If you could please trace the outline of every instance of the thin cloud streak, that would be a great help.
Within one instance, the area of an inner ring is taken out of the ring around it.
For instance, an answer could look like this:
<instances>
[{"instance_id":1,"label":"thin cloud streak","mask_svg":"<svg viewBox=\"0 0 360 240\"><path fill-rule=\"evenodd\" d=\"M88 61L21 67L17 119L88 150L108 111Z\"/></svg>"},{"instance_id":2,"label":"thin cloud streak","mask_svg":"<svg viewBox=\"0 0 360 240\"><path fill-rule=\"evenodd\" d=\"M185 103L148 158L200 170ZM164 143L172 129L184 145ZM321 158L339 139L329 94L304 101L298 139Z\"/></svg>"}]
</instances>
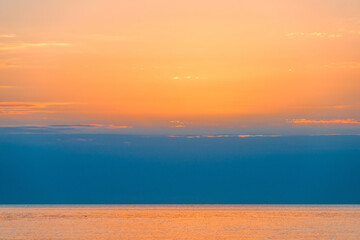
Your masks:
<instances>
[{"instance_id":1,"label":"thin cloud streak","mask_svg":"<svg viewBox=\"0 0 360 240\"><path fill-rule=\"evenodd\" d=\"M72 124L67 124L65 125L49 125L49 127L54 128L65 128L80 129L84 128L87 129L96 129L100 128L111 129L118 129L133 128L129 126L121 126L109 124L76 124L70 125Z\"/></svg>"},{"instance_id":2,"label":"thin cloud streak","mask_svg":"<svg viewBox=\"0 0 360 240\"><path fill-rule=\"evenodd\" d=\"M328 38L340 38L343 36L339 34L332 34L320 32L291 32L293 33L288 33L284 35L287 37L306 37L311 37Z\"/></svg>"},{"instance_id":3,"label":"thin cloud streak","mask_svg":"<svg viewBox=\"0 0 360 240\"><path fill-rule=\"evenodd\" d=\"M353 61L351 62L334 62L329 64L328 67L334 67L350 69L359 69L360 67L360 62Z\"/></svg>"},{"instance_id":4,"label":"thin cloud streak","mask_svg":"<svg viewBox=\"0 0 360 240\"><path fill-rule=\"evenodd\" d=\"M0 62L0 69L5 69L18 68L19 66L17 65L5 62Z\"/></svg>"},{"instance_id":5,"label":"thin cloud streak","mask_svg":"<svg viewBox=\"0 0 360 240\"><path fill-rule=\"evenodd\" d=\"M242 138L257 137L279 137L282 135L238 135L238 137Z\"/></svg>"},{"instance_id":6,"label":"thin cloud streak","mask_svg":"<svg viewBox=\"0 0 360 240\"><path fill-rule=\"evenodd\" d=\"M306 124L304 125L311 124L348 124L352 124L359 125L360 123L360 121L359 121L355 119L343 119L325 120L318 120L300 119L294 119L290 120L287 120L288 123L297 124Z\"/></svg>"},{"instance_id":7,"label":"thin cloud streak","mask_svg":"<svg viewBox=\"0 0 360 240\"><path fill-rule=\"evenodd\" d=\"M8 50L21 49L31 47L39 47L52 46L61 47L65 47L71 45L68 43L64 43L48 42L45 42L41 43L0 43L0 50Z\"/></svg>"},{"instance_id":8,"label":"thin cloud streak","mask_svg":"<svg viewBox=\"0 0 360 240\"><path fill-rule=\"evenodd\" d=\"M169 127L173 128L184 128L186 127L185 122L176 120L172 120L174 121L168 121L173 125Z\"/></svg>"},{"instance_id":9,"label":"thin cloud streak","mask_svg":"<svg viewBox=\"0 0 360 240\"><path fill-rule=\"evenodd\" d=\"M208 138L243 138L260 137L281 137L281 135L261 135L263 134L253 135L250 134L246 135L170 135L167 137L172 138Z\"/></svg>"},{"instance_id":10,"label":"thin cloud streak","mask_svg":"<svg viewBox=\"0 0 360 240\"><path fill-rule=\"evenodd\" d=\"M106 128L109 129L120 129L131 128L133 127L127 126L120 126L109 124L111 125L107 125Z\"/></svg>"},{"instance_id":11,"label":"thin cloud streak","mask_svg":"<svg viewBox=\"0 0 360 240\"><path fill-rule=\"evenodd\" d=\"M17 36L13 34L2 34L1 33L0 38L14 38Z\"/></svg>"},{"instance_id":12,"label":"thin cloud streak","mask_svg":"<svg viewBox=\"0 0 360 240\"><path fill-rule=\"evenodd\" d=\"M64 105L68 105L72 103L66 103L46 102L16 102L0 102L0 115L24 115L38 113L56 113L54 112L56 111L52 110L47 109L52 106Z\"/></svg>"},{"instance_id":13,"label":"thin cloud streak","mask_svg":"<svg viewBox=\"0 0 360 240\"><path fill-rule=\"evenodd\" d=\"M0 125L0 128L8 128L24 130L29 129L43 131L41 130L49 131L49 130L57 132L58 131L64 131L74 129L113 129L111 130L118 129L126 129L133 128L130 126L121 125L105 124L74 124L54 125L34 124L13 124L15 125L7 124L2 124L4 125Z\"/></svg>"},{"instance_id":14,"label":"thin cloud streak","mask_svg":"<svg viewBox=\"0 0 360 240\"><path fill-rule=\"evenodd\" d=\"M0 128L38 128L47 127L47 125L31 124L25 124L23 125L0 125Z\"/></svg>"}]
</instances>

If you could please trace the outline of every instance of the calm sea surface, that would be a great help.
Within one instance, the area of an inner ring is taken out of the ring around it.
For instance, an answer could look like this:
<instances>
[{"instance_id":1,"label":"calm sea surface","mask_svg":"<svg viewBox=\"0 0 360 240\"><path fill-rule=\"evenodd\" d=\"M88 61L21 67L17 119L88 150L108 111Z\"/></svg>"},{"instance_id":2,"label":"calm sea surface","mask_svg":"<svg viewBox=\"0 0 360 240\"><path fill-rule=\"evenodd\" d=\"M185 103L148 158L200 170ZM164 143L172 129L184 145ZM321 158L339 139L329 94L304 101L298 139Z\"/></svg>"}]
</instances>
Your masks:
<instances>
[{"instance_id":1,"label":"calm sea surface","mask_svg":"<svg viewBox=\"0 0 360 240\"><path fill-rule=\"evenodd\" d=\"M55 205L7 206L0 206L0 239L34 239L38 240L53 239L81 240L100 239L130 239L134 240L151 239L266 239L337 239L341 240L360 239L360 205L324 205L320 206L314 205L239 205L69 205L65 206Z\"/></svg>"}]
</instances>

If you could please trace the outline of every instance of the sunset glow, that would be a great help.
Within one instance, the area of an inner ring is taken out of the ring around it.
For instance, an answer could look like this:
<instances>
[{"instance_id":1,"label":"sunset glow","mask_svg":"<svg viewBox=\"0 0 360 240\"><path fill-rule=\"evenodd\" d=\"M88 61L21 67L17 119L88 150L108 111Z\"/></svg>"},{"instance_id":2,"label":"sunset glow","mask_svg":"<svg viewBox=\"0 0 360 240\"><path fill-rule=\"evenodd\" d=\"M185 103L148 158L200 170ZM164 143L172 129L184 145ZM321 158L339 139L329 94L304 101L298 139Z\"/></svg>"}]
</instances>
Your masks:
<instances>
[{"instance_id":1,"label":"sunset glow","mask_svg":"<svg viewBox=\"0 0 360 240\"><path fill-rule=\"evenodd\" d=\"M230 0L225 3L202 1L104 1L33 1L18 0L0 2L0 125L59 125L102 124L114 129L123 126L135 128L166 129L204 128L209 129L241 129L265 127L288 128L299 123L298 119L315 119L321 123L334 119L352 119L355 123L360 120L359 76L360 72L360 38L359 19L355 10L360 4L355 1L334 1L328 2L310 1L250 1L242 2Z\"/></svg>"}]
</instances>

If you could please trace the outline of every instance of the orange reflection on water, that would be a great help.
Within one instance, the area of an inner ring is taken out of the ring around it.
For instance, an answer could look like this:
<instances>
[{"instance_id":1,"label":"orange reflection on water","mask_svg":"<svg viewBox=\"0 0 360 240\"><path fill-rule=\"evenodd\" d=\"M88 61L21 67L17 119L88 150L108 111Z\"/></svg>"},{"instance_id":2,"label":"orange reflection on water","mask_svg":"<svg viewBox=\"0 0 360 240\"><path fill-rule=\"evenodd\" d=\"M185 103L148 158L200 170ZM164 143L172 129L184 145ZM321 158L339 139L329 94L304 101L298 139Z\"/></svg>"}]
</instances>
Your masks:
<instances>
[{"instance_id":1,"label":"orange reflection on water","mask_svg":"<svg viewBox=\"0 0 360 240\"><path fill-rule=\"evenodd\" d=\"M84 205L80 206L71 205L67 206L4 206L0 207L0 239L35 239L39 240L52 239L75 239L79 240L98 239L215 239L360 239L360 206L301 206L269 205L265 206L257 205L184 205L100 205L94 206Z\"/></svg>"}]
</instances>

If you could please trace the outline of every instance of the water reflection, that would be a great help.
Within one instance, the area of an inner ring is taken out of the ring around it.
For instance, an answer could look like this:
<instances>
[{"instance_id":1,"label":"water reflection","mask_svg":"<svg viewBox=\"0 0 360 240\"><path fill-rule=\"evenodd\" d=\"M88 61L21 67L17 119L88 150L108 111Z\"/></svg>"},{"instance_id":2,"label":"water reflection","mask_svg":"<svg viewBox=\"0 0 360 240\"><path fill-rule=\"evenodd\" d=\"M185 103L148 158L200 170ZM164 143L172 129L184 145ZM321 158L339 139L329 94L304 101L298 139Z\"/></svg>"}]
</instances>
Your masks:
<instances>
[{"instance_id":1,"label":"water reflection","mask_svg":"<svg viewBox=\"0 0 360 240\"><path fill-rule=\"evenodd\" d=\"M98 239L246 239L360 239L360 205L324 205L320 206L298 205L167 205L50 205L30 206L0 206L0 239L34 239L38 240L53 239L76 239L81 240Z\"/></svg>"}]
</instances>

